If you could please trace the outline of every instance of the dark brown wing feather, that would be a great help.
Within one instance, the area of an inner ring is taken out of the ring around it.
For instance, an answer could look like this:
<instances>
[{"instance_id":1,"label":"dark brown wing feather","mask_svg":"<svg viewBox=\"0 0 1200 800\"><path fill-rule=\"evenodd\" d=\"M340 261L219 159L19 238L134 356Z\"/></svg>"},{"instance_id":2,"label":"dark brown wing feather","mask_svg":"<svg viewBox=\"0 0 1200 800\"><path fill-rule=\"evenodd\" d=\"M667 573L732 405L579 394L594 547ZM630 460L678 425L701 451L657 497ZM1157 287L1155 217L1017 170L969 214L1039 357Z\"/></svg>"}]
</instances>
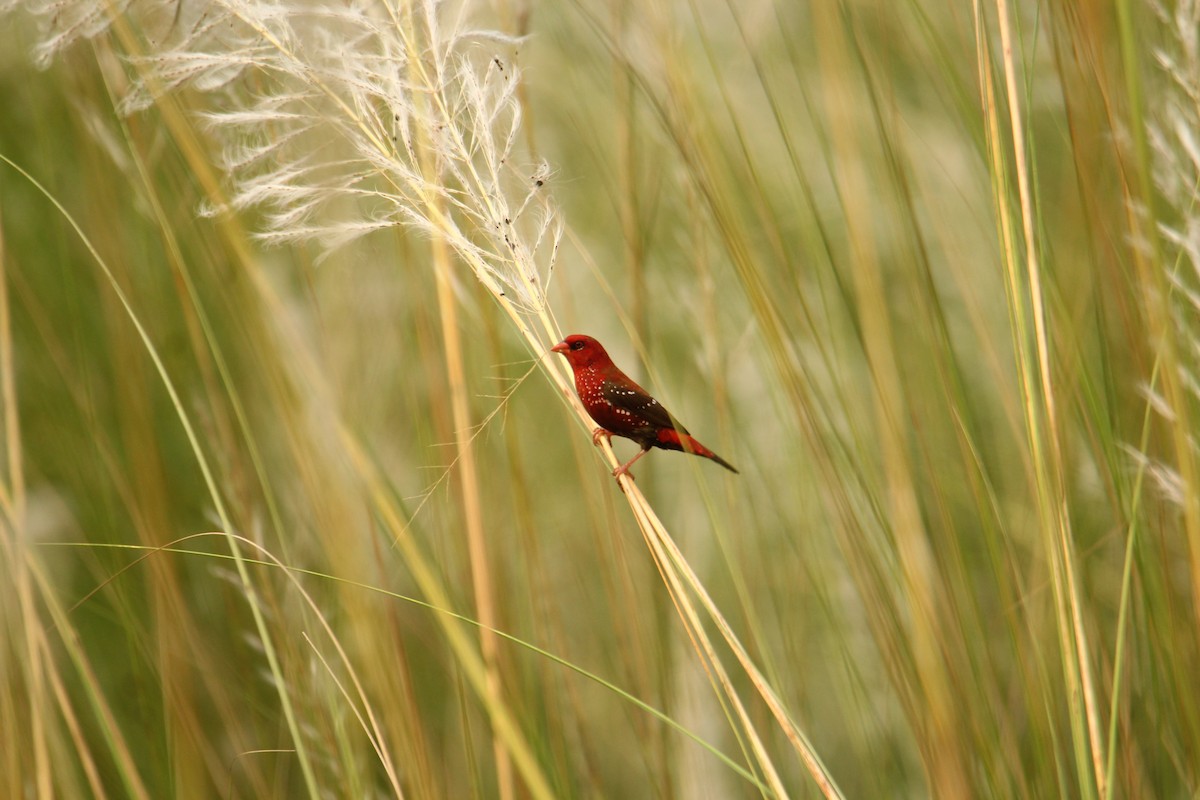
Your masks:
<instances>
[{"instance_id":1,"label":"dark brown wing feather","mask_svg":"<svg viewBox=\"0 0 1200 800\"><path fill-rule=\"evenodd\" d=\"M600 389L602 397L615 407L623 409L645 421L647 427L660 428L673 428L684 434L688 433L659 402L633 381L627 379L623 381L605 379L602 383Z\"/></svg>"}]
</instances>

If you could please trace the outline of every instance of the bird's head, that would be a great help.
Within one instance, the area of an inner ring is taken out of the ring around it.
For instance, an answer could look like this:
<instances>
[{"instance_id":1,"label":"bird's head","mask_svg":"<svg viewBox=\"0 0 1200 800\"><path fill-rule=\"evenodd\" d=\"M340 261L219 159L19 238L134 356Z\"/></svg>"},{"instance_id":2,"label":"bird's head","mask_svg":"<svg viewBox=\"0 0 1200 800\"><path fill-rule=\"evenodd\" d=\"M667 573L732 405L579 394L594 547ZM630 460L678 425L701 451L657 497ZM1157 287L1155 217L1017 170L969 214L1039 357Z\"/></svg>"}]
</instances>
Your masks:
<instances>
[{"instance_id":1,"label":"bird's head","mask_svg":"<svg viewBox=\"0 0 1200 800\"><path fill-rule=\"evenodd\" d=\"M564 355L573 369L595 365L600 365L611 363L607 353L599 342L590 336L572 333L550 350Z\"/></svg>"}]
</instances>

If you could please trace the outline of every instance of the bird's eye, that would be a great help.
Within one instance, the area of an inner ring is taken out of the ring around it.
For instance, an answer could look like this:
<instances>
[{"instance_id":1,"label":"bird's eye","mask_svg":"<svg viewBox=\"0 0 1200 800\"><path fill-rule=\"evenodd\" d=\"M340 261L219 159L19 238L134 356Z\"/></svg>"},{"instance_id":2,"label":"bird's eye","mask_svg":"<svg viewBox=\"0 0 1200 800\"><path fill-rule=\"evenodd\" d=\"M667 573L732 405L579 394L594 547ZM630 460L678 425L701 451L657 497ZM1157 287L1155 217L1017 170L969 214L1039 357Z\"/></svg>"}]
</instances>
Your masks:
<instances>
[{"instance_id":1,"label":"bird's eye","mask_svg":"<svg viewBox=\"0 0 1200 800\"><path fill-rule=\"evenodd\" d=\"M578 350L583 349L585 342L581 340L571 343L570 348L572 350Z\"/></svg>"}]
</instances>

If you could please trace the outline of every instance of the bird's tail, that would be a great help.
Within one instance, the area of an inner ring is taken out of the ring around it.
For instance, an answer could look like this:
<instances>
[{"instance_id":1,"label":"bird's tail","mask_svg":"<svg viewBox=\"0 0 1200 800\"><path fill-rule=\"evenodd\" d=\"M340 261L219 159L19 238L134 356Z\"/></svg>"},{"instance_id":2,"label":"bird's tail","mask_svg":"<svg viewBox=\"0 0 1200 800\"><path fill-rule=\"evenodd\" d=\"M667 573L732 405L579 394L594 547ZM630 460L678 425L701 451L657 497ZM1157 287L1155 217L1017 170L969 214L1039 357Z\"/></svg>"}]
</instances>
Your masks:
<instances>
[{"instance_id":1,"label":"bird's tail","mask_svg":"<svg viewBox=\"0 0 1200 800\"><path fill-rule=\"evenodd\" d=\"M728 462L694 438L687 434L683 434L679 438L684 451L696 454L711 460L717 463L736 474L740 474L738 470Z\"/></svg>"}]
</instances>

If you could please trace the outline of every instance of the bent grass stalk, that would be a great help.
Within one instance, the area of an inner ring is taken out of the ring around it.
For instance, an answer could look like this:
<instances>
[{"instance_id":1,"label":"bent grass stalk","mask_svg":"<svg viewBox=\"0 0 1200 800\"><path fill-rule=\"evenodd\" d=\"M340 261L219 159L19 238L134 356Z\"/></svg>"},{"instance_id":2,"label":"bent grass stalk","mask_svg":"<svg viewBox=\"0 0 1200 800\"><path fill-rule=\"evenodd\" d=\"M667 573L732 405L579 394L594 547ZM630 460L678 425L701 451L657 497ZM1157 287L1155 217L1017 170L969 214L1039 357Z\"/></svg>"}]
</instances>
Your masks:
<instances>
[{"instance_id":1,"label":"bent grass stalk","mask_svg":"<svg viewBox=\"0 0 1200 800\"><path fill-rule=\"evenodd\" d=\"M233 529L220 492L195 430L172 380L148 332L110 268L76 220L48 190L31 175L1 153L0 160L15 170L49 200L77 234L99 267L129 320L133 325L169 396L173 409L183 428L217 514L228 531ZM314 771L302 738L277 653L258 600L258 595L241 555L238 543L230 534L229 544L268 664L287 724L296 746L296 754L310 795L315 798L319 793ZM136 773L131 773L131 779L136 779Z\"/></svg>"},{"instance_id":2,"label":"bent grass stalk","mask_svg":"<svg viewBox=\"0 0 1200 800\"><path fill-rule=\"evenodd\" d=\"M237 537L247 548L260 552L260 557L246 557L247 564L275 569L285 574L310 609L320 621L322 628L338 650L339 658L347 669L351 669L351 662L339 645L333 628L324 617L320 607L299 579L305 576L353 587L366 592L377 593L407 603L470 626L479 627L480 621L428 601L316 570L297 567L286 564L258 543L244 537ZM714 756L733 772L763 792L770 788L710 743L665 713L634 696L613 683L575 663L501 629L493 629L492 633L499 638L555 663L608 690L692 740ZM137 567L148 558L165 554L231 561L232 555L188 548L187 543L206 538L225 538L227 534L217 531L188 534L163 545L100 544L71 542L47 543L48 547L85 548L100 548L136 551L139 556L108 577L65 611L68 615L82 607L125 573ZM358 681L353 679L359 700L364 702L364 711L369 714L371 708L365 702L365 695Z\"/></svg>"}]
</instances>

